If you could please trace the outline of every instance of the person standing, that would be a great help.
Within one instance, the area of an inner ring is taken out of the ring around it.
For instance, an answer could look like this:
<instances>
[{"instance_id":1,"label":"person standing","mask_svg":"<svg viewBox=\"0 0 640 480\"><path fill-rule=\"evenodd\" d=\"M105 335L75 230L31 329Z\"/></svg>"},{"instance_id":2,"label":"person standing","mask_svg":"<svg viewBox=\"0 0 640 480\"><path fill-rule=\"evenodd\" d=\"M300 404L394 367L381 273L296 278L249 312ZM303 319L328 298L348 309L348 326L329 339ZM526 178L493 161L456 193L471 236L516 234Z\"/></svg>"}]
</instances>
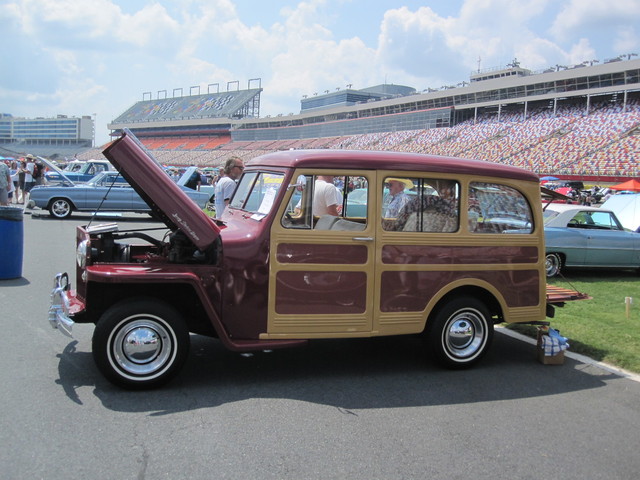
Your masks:
<instances>
[{"instance_id":1,"label":"person standing","mask_svg":"<svg viewBox=\"0 0 640 480\"><path fill-rule=\"evenodd\" d=\"M201 176L200 172L196 169L191 175L185 184L185 187L195 190L199 191L200 190L201 182Z\"/></svg>"},{"instance_id":2,"label":"person standing","mask_svg":"<svg viewBox=\"0 0 640 480\"><path fill-rule=\"evenodd\" d=\"M8 206L9 197L9 193L11 190L12 183L11 179L10 170L8 166L4 161L0 161L0 205L4 206Z\"/></svg>"},{"instance_id":3,"label":"person standing","mask_svg":"<svg viewBox=\"0 0 640 480\"><path fill-rule=\"evenodd\" d=\"M217 219L221 218L224 211L230 200L236 187L236 180L241 176L244 169L243 161L238 157L231 157L226 162L220 178L216 184L214 191L216 216Z\"/></svg>"},{"instance_id":4,"label":"person standing","mask_svg":"<svg viewBox=\"0 0 640 480\"><path fill-rule=\"evenodd\" d=\"M25 200L25 189L26 165L26 161L24 158L20 160L18 167L18 189L20 190L21 196L20 203L23 204Z\"/></svg>"},{"instance_id":5,"label":"person standing","mask_svg":"<svg viewBox=\"0 0 640 480\"><path fill-rule=\"evenodd\" d=\"M19 203L19 173L20 167L19 162L15 161L11 162L10 172L11 170L11 177L13 184L14 188L13 203Z\"/></svg>"},{"instance_id":6,"label":"person standing","mask_svg":"<svg viewBox=\"0 0 640 480\"><path fill-rule=\"evenodd\" d=\"M25 201L26 194L28 194L35 184L35 181L33 176L35 168L35 160L33 155L27 155L26 165L25 170L25 180L23 192L23 201Z\"/></svg>"},{"instance_id":7,"label":"person standing","mask_svg":"<svg viewBox=\"0 0 640 480\"><path fill-rule=\"evenodd\" d=\"M34 183L36 185L43 185L45 184L45 180L44 171L45 170L44 165L41 161L36 159L35 161L34 159L34 173L33 171Z\"/></svg>"},{"instance_id":8,"label":"person standing","mask_svg":"<svg viewBox=\"0 0 640 480\"><path fill-rule=\"evenodd\" d=\"M313 215L319 217L325 215L339 216L340 214L339 210L341 206L341 199L337 188L334 183L334 176L324 175L319 175L316 180L314 186L313 204L312 209Z\"/></svg>"}]
</instances>

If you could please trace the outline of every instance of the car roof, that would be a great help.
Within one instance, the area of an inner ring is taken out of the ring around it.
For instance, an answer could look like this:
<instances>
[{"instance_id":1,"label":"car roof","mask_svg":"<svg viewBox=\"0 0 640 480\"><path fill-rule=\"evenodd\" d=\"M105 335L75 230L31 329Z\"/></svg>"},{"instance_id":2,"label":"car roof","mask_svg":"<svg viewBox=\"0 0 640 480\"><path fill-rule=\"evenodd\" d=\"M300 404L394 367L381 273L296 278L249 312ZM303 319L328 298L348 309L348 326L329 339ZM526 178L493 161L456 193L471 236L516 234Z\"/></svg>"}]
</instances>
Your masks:
<instances>
[{"instance_id":1,"label":"car roof","mask_svg":"<svg viewBox=\"0 0 640 480\"><path fill-rule=\"evenodd\" d=\"M610 210L603 209L598 207L578 205L576 204L558 204L552 203L547 206L546 210L550 210L555 211L559 213L569 211L608 211Z\"/></svg>"},{"instance_id":2,"label":"car roof","mask_svg":"<svg viewBox=\"0 0 640 480\"><path fill-rule=\"evenodd\" d=\"M354 169L423 171L456 174L470 174L539 182L539 177L532 172L516 167L478 160L402 152L318 149L316 150L292 150L270 153L250 160L245 164L249 167L270 166L277 167L300 168Z\"/></svg>"}]
</instances>

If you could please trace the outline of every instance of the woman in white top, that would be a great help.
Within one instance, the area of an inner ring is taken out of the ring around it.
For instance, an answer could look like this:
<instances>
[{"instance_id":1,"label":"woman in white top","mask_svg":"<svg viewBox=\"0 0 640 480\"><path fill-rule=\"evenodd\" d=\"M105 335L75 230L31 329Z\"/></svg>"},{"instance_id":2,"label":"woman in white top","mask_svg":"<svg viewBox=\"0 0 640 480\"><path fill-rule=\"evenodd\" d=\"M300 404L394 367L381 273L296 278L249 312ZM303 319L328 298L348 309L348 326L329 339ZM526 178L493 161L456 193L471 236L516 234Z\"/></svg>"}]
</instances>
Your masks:
<instances>
[{"instance_id":1,"label":"woman in white top","mask_svg":"<svg viewBox=\"0 0 640 480\"><path fill-rule=\"evenodd\" d=\"M18 162L14 160L11 163L10 170L11 168L11 178L13 185L13 203L19 204L20 191L19 186L19 173L20 167Z\"/></svg>"}]
</instances>

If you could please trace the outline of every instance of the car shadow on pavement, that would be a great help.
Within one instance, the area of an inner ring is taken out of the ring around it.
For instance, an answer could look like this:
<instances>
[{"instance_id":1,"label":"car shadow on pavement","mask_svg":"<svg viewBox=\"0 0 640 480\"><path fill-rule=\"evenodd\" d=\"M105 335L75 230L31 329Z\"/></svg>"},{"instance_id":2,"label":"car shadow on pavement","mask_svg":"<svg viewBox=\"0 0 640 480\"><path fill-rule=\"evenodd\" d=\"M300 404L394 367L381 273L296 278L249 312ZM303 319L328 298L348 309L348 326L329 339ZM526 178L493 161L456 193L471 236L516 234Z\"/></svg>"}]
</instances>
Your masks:
<instances>
[{"instance_id":1,"label":"car shadow on pavement","mask_svg":"<svg viewBox=\"0 0 640 480\"><path fill-rule=\"evenodd\" d=\"M535 346L496 332L493 346L480 364L469 370L454 371L441 369L425 358L420 339L412 336L382 338L323 340L312 342L306 347L243 355L225 350L216 340L193 335L190 355L183 369L172 382L155 391L127 391L111 385L100 374L94 364L90 352L79 349L76 341L72 341L59 356L59 384L71 400L79 405L83 403L77 392L79 387L94 386L93 392L107 409L124 412L147 412L153 416L213 407L229 403L258 398L280 398L333 406L347 412L362 409L394 408L498 401L546 396L602 387L616 375L599 371L598 375L581 371L579 362L569 359L561 366L539 364L535 358Z\"/></svg>"}]
</instances>

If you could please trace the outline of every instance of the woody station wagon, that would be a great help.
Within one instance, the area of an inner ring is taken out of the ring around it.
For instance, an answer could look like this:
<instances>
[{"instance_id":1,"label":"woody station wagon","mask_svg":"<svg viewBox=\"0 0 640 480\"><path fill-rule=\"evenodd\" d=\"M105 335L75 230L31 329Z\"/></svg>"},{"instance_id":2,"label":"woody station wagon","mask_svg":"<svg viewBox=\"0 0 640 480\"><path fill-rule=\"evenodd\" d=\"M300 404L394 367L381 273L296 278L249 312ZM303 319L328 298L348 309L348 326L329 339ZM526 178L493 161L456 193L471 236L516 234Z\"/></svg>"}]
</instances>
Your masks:
<instances>
[{"instance_id":1,"label":"woody station wagon","mask_svg":"<svg viewBox=\"0 0 640 480\"><path fill-rule=\"evenodd\" d=\"M584 296L577 292L546 286L543 223L538 177L529 171L481 161L391 152L320 150L278 152L249 160L230 203L219 220L212 220L179 189L128 131L105 150L106 156L167 226L161 240L144 231L121 231L116 224L77 227L76 289L72 289L67 272L56 275L49 317L52 326L70 335L74 323L95 323L92 350L97 367L112 383L128 388L147 388L165 383L178 372L187 357L191 333L216 337L227 349L242 352L298 346L315 339L421 334L426 350L437 363L450 368L467 368L480 360L492 342L494 323L537 323L553 315L553 307ZM313 196L334 187L337 215L321 215ZM352 190L360 192L357 204L348 200ZM403 185L399 192L390 188L394 181Z\"/></svg>"}]
</instances>

